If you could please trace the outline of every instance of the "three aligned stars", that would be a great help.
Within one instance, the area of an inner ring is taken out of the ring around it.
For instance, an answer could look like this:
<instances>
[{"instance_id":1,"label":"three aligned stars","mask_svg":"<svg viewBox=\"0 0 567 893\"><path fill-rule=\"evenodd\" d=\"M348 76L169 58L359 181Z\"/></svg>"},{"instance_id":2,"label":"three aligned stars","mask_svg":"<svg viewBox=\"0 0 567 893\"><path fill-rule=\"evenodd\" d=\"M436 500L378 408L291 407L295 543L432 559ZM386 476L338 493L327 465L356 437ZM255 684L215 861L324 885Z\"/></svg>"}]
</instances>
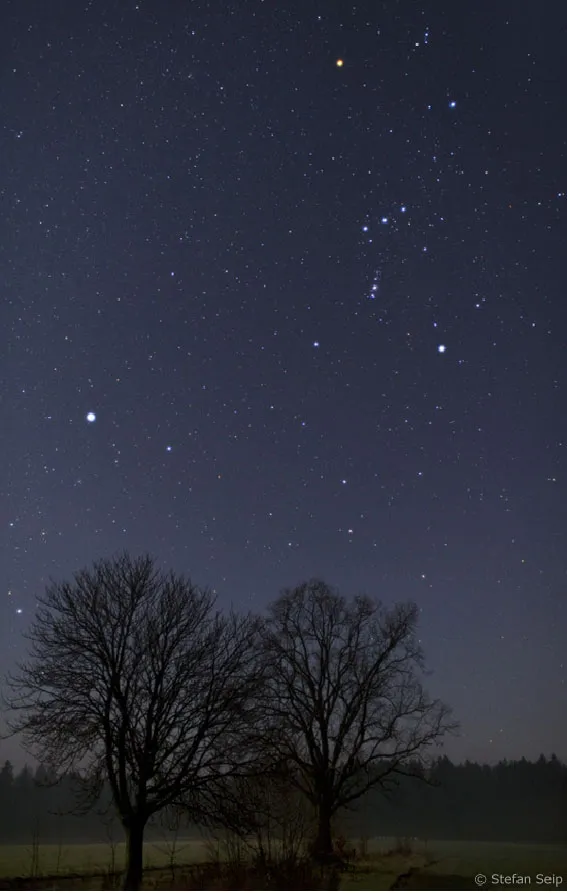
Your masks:
<instances>
[{"instance_id":1,"label":"three aligned stars","mask_svg":"<svg viewBox=\"0 0 567 893\"><path fill-rule=\"evenodd\" d=\"M90 411L85 414L86 423L91 424L96 422L97 417L95 412ZM337 68L344 68L344 59L340 57L336 59L335 64ZM437 347L437 352L443 355L446 351L446 345L440 343ZM384 225L389 224L389 219L386 217L382 217L380 222ZM449 107L453 110L456 106L456 101L452 100L449 103ZM405 213L407 209L405 205L402 205L399 209L401 213ZM318 348L320 345L318 341L313 342L313 347ZM376 292L379 287L375 284L372 289L372 292ZM369 227L366 225L362 227L364 232L368 232ZM169 444L166 448L168 452L171 452L172 448ZM372 293L371 297L375 297L376 295Z\"/></svg>"}]
</instances>

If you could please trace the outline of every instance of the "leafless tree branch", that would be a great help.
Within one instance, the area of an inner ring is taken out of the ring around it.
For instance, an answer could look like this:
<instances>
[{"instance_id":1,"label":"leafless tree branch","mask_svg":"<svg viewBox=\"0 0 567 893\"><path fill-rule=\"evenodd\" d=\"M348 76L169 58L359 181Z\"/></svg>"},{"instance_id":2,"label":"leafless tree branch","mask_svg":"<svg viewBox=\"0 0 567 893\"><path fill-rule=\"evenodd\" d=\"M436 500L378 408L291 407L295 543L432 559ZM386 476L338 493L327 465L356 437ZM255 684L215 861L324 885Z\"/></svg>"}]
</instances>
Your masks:
<instances>
[{"instance_id":1,"label":"leafless tree branch","mask_svg":"<svg viewBox=\"0 0 567 893\"><path fill-rule=\"evenodd\" d=\"M418 610L414 604L400 604L389 610L365 597L357 597L349 604L320 580L313 580L285 592L272 606L263 633L264 656L269 670L265 698L265 709L269 727L267 747L273 752L273 759L292 767L291 779L317 809L319 816L319 830L315 848L322 855L332 850L330 823L333 815L375 786L385 786L389 778L412 771L411 767L422 764L430 747L456 726L451 722L449 709L439 701L430 699L423 687L424 657L416 637Z\"/></svg>"},{"instance_id":2,"label":"leafless tree branch","mask_svg":"<svg viewBox=\"0 0 567 893\"><path fill-rule=\"evenodd\" d=\"M150 816L172 804L192 806L197 821L213 812L215 787L246 766L245 740L256 708L255 691L258 684L258 623L253 618L215 613L213 596L178 575L161 573L150 556L134 559L124 554L77 573L72 583L52 583L40 600L37 616L29 634L30 657L9 680L8 706L16 712L11 731L20 733L35 756L44 764L57 767L61 773L81 770L94 798L104 779L109 781L113 800L129 839L126 889L137 889L141 881L143 830Z\"/></svg>"}]
</instances>

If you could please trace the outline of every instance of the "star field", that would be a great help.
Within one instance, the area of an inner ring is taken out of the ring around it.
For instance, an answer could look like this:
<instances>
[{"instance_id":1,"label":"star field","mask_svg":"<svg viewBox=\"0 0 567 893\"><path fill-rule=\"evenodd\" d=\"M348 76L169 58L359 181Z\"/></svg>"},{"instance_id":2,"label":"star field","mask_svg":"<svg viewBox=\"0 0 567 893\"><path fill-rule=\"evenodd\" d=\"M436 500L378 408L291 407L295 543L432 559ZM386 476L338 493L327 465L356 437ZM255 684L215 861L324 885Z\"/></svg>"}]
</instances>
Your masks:
<instances>
[{"instance_id":1,"label":"star field","mask_svg":"<svg viewBox=\"0 0 567 893\"><path fill-rule=\"evenodd\" d=\"M565 635L567 629L565 477L565 254L567 209L564 38L567 8L500 3L454 4L297 2L234 4L124 1L119 4L61 2L57 16L40 0L6 1L1 10L1 202L3 374L2 405L0 670L24 654L23 634L44 584L118 550L151 551L165 564L218 591L219 605L260 611L285 587L316 575L349 594L363 590L386 601L414 599L422 610L422 640L432 675L429 689L453 705L463 736L447 745L450 755L489 760L554 751L567 758Z\"/></svg>"}]
</instances>

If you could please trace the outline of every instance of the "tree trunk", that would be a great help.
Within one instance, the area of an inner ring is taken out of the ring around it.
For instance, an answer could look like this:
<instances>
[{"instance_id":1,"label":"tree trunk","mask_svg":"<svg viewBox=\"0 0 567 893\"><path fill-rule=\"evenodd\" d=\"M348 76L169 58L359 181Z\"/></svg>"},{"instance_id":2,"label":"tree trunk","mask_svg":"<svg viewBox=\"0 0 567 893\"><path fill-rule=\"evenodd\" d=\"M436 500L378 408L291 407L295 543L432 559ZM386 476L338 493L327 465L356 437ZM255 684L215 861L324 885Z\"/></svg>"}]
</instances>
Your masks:
<instances>
[{"instance_id":1,"label":"tree trunk","mask_svg":"<svg viewBox=\"0 0 567 893\"><path fill-rule=\"evenodd\" d=\"M140 890L142 885L143 869L143 845L145 825L145 821L137 817L130 819L125 828L127 837L126 858L126 871L123 888L124 890L135 891Z\"/></svg>"},{"instance_id":2,"label":"tree trunk","mask_svg":"<svg viewBox=\"0 0 567 893\"><path fill-rule=\"evenodd\" d=\"M316 860L323 862L327 861L333 856L333 848L331 828L331 823L332 813L326 804L319 804L318 811L318 825L317 834L313 846L313 855Z\"/></svg>"}]
</instances>

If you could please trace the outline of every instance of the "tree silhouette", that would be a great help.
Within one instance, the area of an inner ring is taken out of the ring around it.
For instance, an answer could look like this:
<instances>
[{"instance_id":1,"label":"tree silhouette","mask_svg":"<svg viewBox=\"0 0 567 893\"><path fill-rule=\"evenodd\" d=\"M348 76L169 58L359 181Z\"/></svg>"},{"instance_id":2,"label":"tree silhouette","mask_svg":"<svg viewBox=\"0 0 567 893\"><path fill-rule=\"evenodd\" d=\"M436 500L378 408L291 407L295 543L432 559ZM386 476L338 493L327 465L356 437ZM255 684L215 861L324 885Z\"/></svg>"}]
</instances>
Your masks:
<instances>
[{"instance_id":1,"label":"tree silhouette","mask_svg":"<svg viewBox=\"0 0 567 893\"><path fill-rule=\"evenodd\" d=\"M331 824L334 814L376 786L385 786L399 774L414 774L429 746L439 741L451 727L448 707L427 697L419 678L423 665L423 655L415 637L418 612L415 604L399 605L389 610L363 596L349 604L320 580L312 580L284 593L271 607L263 635L264 653L269 673L264 709L269 721L268 745L276 759L288 765L290 778L312 803L318 815L318 829L312 852L321 859L333 854Z\"/></svg>"},{"instance_id":2,"label":"tree silhouette","mask_svg":"<svg viewBox=\"0 0 567 893\"><path fill-rule=\"evenodd\" d=\"M183 577L160 573L150 556L132 559L126 554L95 563L93 568L76 573L73 583L50 584L41 600L29 637L31 644L30 657L9 680L12 691L7 704L19 714L10 729L24 734L24 741L39 760L63 773L80 770L92 800L96 799L106 778L127 838L125 889L139 889L142 880L144 831L149 818L172 803L190 808L194 819L211 818L217 790L246 764L246 734L256 702L253 695L257 684L257 621L214 613L211 593L199 590Z\"/></svg>"}]
</instances>

